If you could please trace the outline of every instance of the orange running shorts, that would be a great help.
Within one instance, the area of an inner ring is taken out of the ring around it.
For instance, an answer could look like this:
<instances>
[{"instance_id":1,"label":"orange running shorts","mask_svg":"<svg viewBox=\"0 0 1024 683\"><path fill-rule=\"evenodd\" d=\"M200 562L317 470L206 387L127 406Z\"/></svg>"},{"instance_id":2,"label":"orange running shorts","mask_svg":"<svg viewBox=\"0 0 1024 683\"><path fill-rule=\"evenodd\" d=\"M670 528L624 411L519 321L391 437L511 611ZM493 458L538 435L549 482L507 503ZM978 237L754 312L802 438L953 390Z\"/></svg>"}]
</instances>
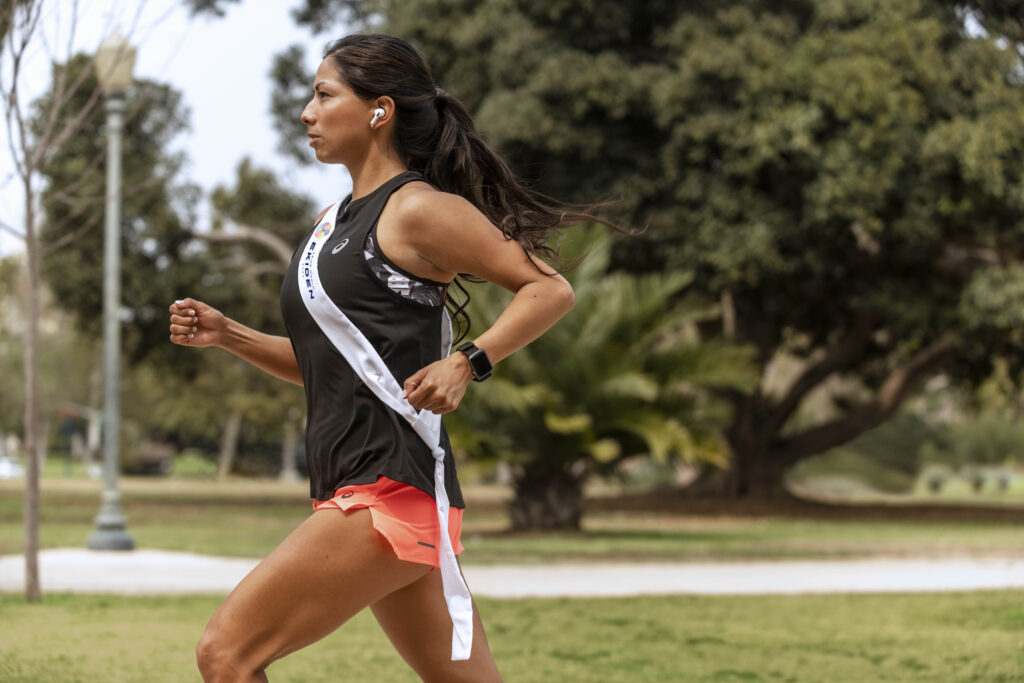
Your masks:
<instances>
[{"instance_id":1,"label":"orange running shorts","mask_svg":"<svg viewBox=\"0 0 1024 683\"><path fill-rule=\"evenodd\" d=\"M390 544L399 559L439 567L438 547L440 542L439 525L435 499L430 495L408 484L398 482L382 476L375 483L345 486L338 489L330 500L313 502L314 511L332 507L342 510L369 508L374 527ZM452 507L449 511L449 536L456 555L462 552L461 535L463 510Z\"/></svg>"}]
</instances>

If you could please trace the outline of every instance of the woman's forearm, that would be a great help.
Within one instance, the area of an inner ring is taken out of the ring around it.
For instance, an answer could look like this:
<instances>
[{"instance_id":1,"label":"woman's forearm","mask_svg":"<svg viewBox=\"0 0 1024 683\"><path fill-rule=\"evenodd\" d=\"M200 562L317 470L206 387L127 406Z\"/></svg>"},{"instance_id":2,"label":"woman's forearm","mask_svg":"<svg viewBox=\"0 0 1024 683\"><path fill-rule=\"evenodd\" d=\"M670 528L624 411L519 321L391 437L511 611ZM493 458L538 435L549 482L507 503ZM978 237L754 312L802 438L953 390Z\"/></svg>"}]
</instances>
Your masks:
<instances>
[{"instance_id":1,"label":"woman's forearm","mask_svg":"<svg viewBox=\"0 0 1024 683\"><path fill-rule=\"evenodd\" d=\"M572 288L562 279L546 278L525 284L518 290L510 303L490 328L474 340L475 345L484 350L493 365L542 335L573 307L574 299Z\"/></svg>"},{"instance_id":2,"label":"woman's forearm","mask_svg":"<svg viewBox=\"0 0 1024 683\"><path fill-rule=\"evenodd\" d=\"M219 346L260 369L278 378L301 386L303 382L290 340L286 337L274 336L259 332L232 320L228 320L226 329L224 329Z\"/></svg>"}]
</instances>

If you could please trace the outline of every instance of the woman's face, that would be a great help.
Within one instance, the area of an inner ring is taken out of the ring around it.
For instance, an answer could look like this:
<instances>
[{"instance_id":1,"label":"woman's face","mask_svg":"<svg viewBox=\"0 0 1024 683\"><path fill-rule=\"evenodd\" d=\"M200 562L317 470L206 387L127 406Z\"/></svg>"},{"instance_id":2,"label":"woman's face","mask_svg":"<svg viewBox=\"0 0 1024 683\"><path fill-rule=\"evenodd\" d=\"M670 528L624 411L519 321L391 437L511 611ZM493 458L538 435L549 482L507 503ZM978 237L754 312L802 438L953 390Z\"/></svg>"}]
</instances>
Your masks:
<instances>
[{"instance_id":1,"label":"woman's face","mask_svg":"<svg viewBox=\"0 0 1024 683\"><path fill-rule=\"evenodd\" d=\"M342 81L333 60L324 60L319 66L314 82L314 95L302 112L301 119L306 126L310 140L309 144L315 151L317 159L324 163L343 163L364 154L370 142L370 122L372 115L372 103L357 96L348 85Z\"/></svg>"}]
</instances>

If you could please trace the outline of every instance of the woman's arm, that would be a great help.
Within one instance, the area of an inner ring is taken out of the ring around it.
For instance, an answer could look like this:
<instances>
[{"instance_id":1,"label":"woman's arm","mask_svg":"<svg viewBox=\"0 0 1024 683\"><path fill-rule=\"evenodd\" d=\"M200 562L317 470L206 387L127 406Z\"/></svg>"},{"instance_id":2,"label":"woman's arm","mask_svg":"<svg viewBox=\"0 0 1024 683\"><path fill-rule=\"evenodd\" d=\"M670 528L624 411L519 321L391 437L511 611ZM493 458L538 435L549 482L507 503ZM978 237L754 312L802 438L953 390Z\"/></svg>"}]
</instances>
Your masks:
<instances>
[{"instance_id":1,"label":"woman's arm","mask_svg":"<svg viewBox=\"0 0 1024 683\"><path fill-rule=\"evenodd\" d=\"M461 197L428 189L419 189L405 194L396 207L396 237L434 267L449 274L470 273L515 292L513 299L492 326L473 341L495 364L540 336L573 307L574 297L570 284L549 266L538 259L527 256L517 242L508 240L470 203ZM423 368L405 382L406 395L414 407L440 413L454 411L472 378L467 357L457 351L448 358Z\"/></svg>"},{"instance_id":2,"label":"woman's arm","mask_svg":"<svg viewBox=\"0 0 1024 683\"><path fill-rule=\"evenodd\" d=\"M289 338L269 335L254 330L226 317L218 310L198 300L187 298L173 302L170 307L170 340L176 344L194 347L218 346L276 377L300 385L304 384Z\"/></svg>"}]
</instances>

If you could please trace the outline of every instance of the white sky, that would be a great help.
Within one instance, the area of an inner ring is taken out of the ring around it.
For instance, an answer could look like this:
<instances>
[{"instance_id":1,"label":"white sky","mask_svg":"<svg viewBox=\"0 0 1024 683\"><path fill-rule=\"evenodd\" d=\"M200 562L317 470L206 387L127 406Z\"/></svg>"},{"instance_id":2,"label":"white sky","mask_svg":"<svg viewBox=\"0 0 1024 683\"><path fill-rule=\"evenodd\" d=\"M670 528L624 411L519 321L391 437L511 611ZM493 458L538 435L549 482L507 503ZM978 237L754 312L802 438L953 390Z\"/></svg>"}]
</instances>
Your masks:
<instances>
[{"instance_id":1,"label":"white sky","mask_svg":"<svg viewBox=\"0 0 1024 683\"><path fill-rule=\"evenodd\" d=\"M314 71L323 46L333 35L313 38L295 26L288 11L300 0L248 0L227 6L227 15L221 18L191 18L178 0L79 0L75 49L93 53L100 42L115 29L120 30L138 50L134 75L168 83L181 90L191 113L191 129L177 138L175 145L186 152L190 160L181 176L208 191L218 184L233 185L236 165L246 155L259 165L273 169L284 184L312 196L318 204L330 204L350 189L349 177L342 166L314 165L303 169L274 152L278 139L268 112L270 83L267 76L274 54L294 42L307 44L307 66ZM49 83L49 53L59 60L66 58L69 30L74 2L70 0L46 0L42 31L47 43L37 40L21 83L23 102L36 98ZM25 211L7 142L6 123L0 120L0 221L20 227ZM0 255L23 250L21 240L0 229ZM0 58L7 77L7 56Z\"/></svg>"}]
</instances>

